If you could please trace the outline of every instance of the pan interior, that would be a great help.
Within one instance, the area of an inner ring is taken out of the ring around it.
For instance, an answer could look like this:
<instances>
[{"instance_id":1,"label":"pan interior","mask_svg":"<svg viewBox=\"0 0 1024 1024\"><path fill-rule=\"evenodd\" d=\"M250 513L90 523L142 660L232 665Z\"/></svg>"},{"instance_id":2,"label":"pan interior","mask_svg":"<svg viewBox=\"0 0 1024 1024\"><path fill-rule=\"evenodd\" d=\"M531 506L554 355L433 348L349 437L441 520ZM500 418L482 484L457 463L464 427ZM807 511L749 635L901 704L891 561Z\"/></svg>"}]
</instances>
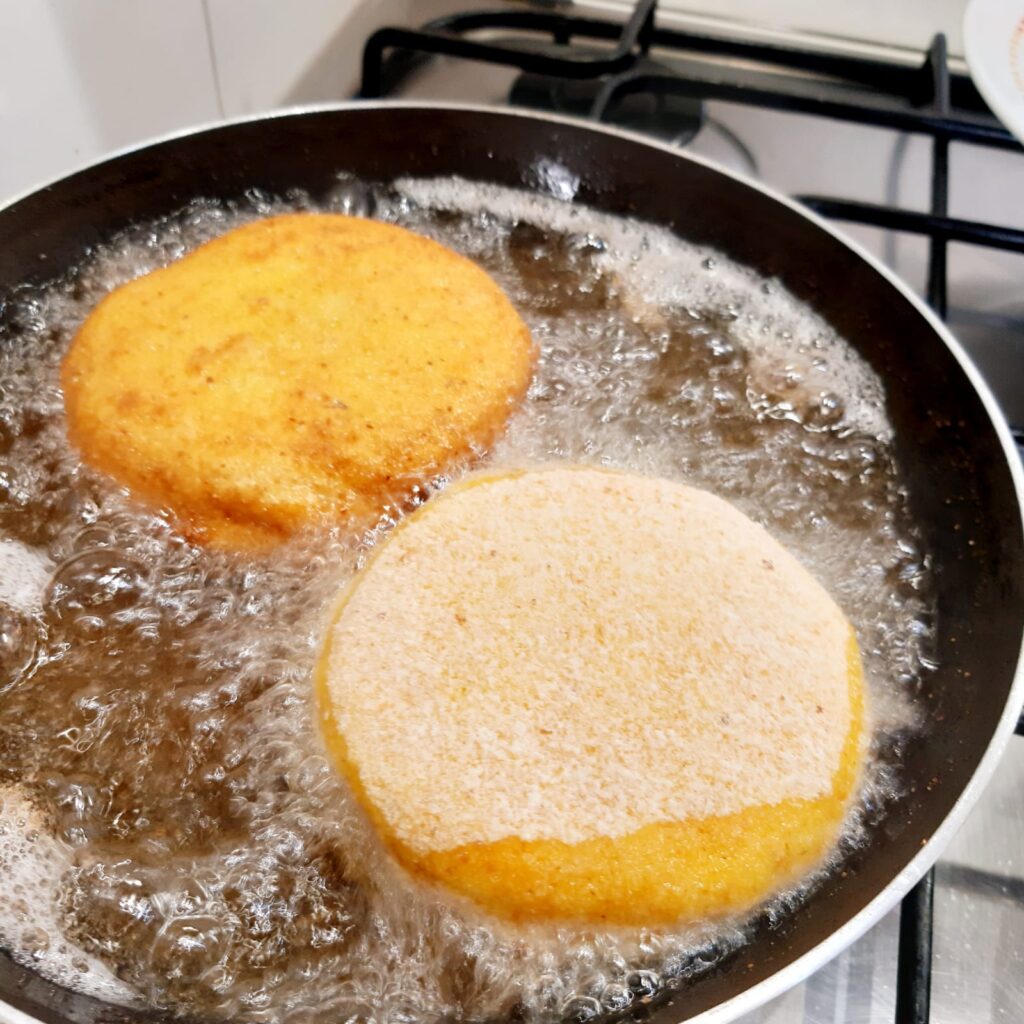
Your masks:
<instances>
[{"instance_id":1,"label":"pan interior","mask_svg":"<svg viewBox=\"0 0 1024 1024\"><path fill-rule=\"evenodd\" d=\"M239 1017L287 1009L295 1020L331 1015L486 1018L515 1011L548 1020L621 1011L720 974L765 921L793 920L823 881L777 899L754 925L732 920L711 928L634 932L568 928L512 931L413 886L390 869L324 757L312 723L309 677L325 609L338 587L401 515L402 491L378 529L356 539L331 531L303 537L270 559L248 562L194 548L104 480L82 469L66 442L56 375L62 353L81 318L108 289L247 219L285 209L328 209L372 215L426 233L482 262L526 316L542 354L527 401L487 459L490 468L566 460L630 469L708 487L762 522L823 580L856 626L871 683L877 738L863 805L853 814L836 859L862 853L878 811L908 784L893 767L894 753L923 722L912 698L932 669L935 589L879 372L778 280L752 271L716 249L681 241L664 229L528 193L451 178L393 178L379 183L343 174L320 193L255 191L242 198L201 200L120 233L56 284L23 291L8 308L3 363L5 489L0 496L0 523L8 535L46 560L46 581L37 599L12 612L19 673L2 700L0 735L10 779L42 812L7 815L6 851L35 871L36 906L17 890L2 899L4 939L20 960L58 981L110 999L142 997L202 1015ZM471 468L460 465L414 493L419 502ZM41 858L27 834L56 832ZM24 807L9 789L7 808Z\"/></svg>"}]
</instances>

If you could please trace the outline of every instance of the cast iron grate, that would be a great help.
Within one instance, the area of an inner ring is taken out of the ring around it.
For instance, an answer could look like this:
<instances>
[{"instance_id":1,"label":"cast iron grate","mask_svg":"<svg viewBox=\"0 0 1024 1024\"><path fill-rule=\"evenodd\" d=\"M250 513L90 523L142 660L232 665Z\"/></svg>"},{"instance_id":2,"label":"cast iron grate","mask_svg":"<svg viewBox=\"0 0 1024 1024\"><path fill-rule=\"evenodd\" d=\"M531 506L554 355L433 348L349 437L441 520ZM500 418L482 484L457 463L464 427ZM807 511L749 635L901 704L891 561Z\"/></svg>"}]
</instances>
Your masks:
<instances>
[{"instance_id":1,"label":"cast iron grate","mask_svg":"<svg viewBox=\"0 0 1024 1024\"><path fill-rule=\"evenodd\" d=\"M572 13L572 5L549 0L529 8L463 12L442 17L418 29L385 26L369 38L363 51L361 98L378 98L393 92L416 68L438 55L504 65L526 73L511 93L511 101L529 103L546 95L548 103L596 120L608 120L637 96L653 97L661 104L676 99L670 137L686 142L702 124L705 99L819 116L928 136L932 139L930 204L928 213L828 196L800 195L795 198L825 217L927 237L929 244L927 300L940 317L947 317L947 252L950 241L1024 253L1024 230L949 217L949 146L954 141L1019 151L1023 148L989 112L968 77L950 72L945 37L937 34L917 67L772 43L743 41L656 26L657 0L638 0L624 23ZM903 901L900 918L895 1024L927 1024L930 1018L934 871L930 871ZM649 56L653 48L673 54L670 67ZM1012 426L1019 449L1024 453L1024 426ZM515 33L514 39L494 41L494 32ZM663 132L664 125L655 120L650 130ZM1024 716L1016 731L1024 736Z\"/></svg>"}]
</instances>

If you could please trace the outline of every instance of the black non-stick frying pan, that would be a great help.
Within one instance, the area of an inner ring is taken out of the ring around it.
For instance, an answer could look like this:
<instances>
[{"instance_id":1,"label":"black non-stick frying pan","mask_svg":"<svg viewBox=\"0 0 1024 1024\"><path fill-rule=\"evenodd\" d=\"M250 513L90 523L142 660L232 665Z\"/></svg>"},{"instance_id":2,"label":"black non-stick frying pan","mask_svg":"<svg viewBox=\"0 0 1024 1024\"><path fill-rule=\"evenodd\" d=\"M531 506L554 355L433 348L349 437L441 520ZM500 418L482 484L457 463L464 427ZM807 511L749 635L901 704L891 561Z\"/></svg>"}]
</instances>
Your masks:
<instances>
[{"instance_id":1,"label":"black non-stick frying pan","mask_svg":"<svg viewBox=\"0 0 1024 1024\"><path fill-rule=\"evenodd\" d=\"M930 866L963 820L992 771L1020 711L1024 679L1016 676L1024 626L1024 553L1021 508L1024 480L1014 446L988 391L958 345L929 311L887 271L804 210L760 187L674 150L618 132L551 117L472 107L379 104L334 107L243 121L185 134L116 156L31 193L0 211L0 300L21 282L48 278L79 261L85 250L133 222L173 212L197 196L232 198L254 187L277 193L296 186L317 195L333 188L342 170L366 179L450 175L543 191L542 161L557 161L580 183L575 201L667 226L688 240L713 247L767 276L776 277L834 326L870 362L885 384L888 415L895 427L897 454L907 474L912 510L933 563L938 595L937 669L919 699L928 719L942 727L926 728L901 752L905 793L871 829L865 845L798 910L778 923L762 921L744 951L650 1010L653 1021L730 1020L794 984L857 938L897 902ZM51 985L3 956L0 963L0 1021L121 1022L153 1018L151 1013L112 1007Z\"/></svg>"}]
</instances>

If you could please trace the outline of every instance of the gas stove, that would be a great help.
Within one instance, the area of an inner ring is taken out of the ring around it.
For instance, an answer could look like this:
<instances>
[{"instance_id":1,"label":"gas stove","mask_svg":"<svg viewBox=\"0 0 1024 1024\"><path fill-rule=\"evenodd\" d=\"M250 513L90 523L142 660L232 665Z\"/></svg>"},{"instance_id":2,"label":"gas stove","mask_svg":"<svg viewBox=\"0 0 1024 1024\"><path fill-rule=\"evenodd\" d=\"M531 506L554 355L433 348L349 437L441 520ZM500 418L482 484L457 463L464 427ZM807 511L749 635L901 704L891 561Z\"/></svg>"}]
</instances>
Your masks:
<instances>
[{"instance_id":1,"label":"gas stove","mask_svg":"<svg viewBox=\"0 0 1024 1024\"><path fill-rule=\"evenodd\" d=\"M924 49L888 50L821 37L709 30L658 8L657 0L641 0L633 5L517 4L481 10L465 6L423 23L380 25L368 35L363 49L358 96L471 101L545 109L628 128L706 156L785 192L830 218L909 281L950 324L984 372L1020 440L1024 443L1024 295L1019 288L1024 250L1024 150L989 112L941 33ZM1024 740L1014 740L986 795L938 865L877 928L799 986L744 1019L745 1023L911 1024L1024 1019Z\"/></svg>"}]
</instances>

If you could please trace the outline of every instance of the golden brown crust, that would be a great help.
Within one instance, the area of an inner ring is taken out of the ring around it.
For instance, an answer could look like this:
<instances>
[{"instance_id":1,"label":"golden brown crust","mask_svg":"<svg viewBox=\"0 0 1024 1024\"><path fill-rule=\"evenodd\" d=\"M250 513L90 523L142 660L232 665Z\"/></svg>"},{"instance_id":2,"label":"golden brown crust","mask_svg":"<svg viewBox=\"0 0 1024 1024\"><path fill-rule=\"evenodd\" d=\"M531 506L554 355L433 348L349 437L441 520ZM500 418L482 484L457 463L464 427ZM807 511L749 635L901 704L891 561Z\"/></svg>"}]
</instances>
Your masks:
<instances>
[{"instance_id":1,"label":"golden brown crust","mask_svg":"<svg viewBox=\"0 0 1024 1024\"><path fill-rule=\"evenodd\" d=\"M373 515L390 499L404 497L415 482L492 443L530 382L534 353L528 330L496 283L481 268L438 243L390 225L334 214L291 214L254 222L210 242L182 260L116 289L97 306L75 337L62 371L70 435L89 463L119 480L145 501L172 510L189 535L222 547L257 547L275 543L312 522Z\"/></svg>"}]
</instances>

